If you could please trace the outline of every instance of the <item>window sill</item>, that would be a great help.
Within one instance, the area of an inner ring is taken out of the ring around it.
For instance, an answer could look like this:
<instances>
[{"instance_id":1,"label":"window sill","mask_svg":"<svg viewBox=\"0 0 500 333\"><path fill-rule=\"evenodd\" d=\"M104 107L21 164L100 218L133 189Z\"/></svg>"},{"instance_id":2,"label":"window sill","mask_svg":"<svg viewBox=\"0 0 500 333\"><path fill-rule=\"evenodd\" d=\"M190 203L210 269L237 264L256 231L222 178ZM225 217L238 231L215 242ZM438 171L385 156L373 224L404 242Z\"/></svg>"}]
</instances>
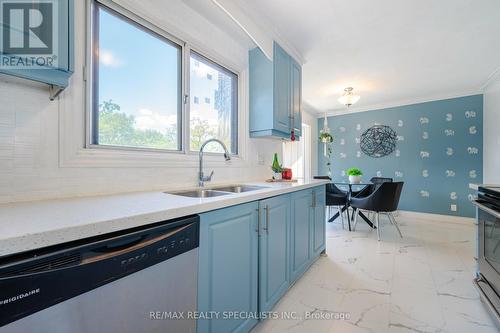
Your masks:
<instances>
[{"instance_id":1,"label":"window sill","mask_svg":"<svg viewBox=\"0 0 500 333\"><path fill-rule=\"evenodd\" d=\"M90 167L131 168L139 167L144 168L199 168L199 156L197 152L187 153L176 151L171 152L159 151L135 150L88 147L90 148L82 148L71 151L61 151L60 162L60 167ZM232 156L231 161L225 161L222 155L208 153L204 155L204 163L206 167L248 167L248 162L239 156Z\"/></svg>"}]
</instances>

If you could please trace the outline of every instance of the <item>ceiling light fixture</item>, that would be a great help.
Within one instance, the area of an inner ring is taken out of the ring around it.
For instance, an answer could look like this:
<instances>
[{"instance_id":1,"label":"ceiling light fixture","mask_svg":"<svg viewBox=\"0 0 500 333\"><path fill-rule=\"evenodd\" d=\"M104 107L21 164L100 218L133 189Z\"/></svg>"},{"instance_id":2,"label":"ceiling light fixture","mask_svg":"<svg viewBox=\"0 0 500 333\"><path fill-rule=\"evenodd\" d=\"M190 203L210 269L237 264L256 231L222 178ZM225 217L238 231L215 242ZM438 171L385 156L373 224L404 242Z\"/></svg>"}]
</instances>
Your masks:
<instances>
[{"instance_id":1,"label":"ceiling light fixture","mask_svg":"<svg viewBox=\"0 0 500 333\"><path fill-rule=\"evenodd\" d=\"M348 107L354 104L359 101L360 97L361 96L353 94L353 89L352 87L348 87L344 89L344 93L338 100L340 103Z\"/></svg>"}]
</instances>

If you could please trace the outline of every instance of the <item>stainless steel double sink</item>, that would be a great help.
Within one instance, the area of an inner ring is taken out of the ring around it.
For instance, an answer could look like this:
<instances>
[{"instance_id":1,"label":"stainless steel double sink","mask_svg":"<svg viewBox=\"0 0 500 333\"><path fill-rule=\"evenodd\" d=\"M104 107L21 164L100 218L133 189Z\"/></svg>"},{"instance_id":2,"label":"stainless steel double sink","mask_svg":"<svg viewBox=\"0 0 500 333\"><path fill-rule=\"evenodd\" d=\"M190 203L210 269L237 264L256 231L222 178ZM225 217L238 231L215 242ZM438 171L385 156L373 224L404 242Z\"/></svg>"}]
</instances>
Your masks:
<instances>
[{"instance_id":1,"label":"stainless steel double sink","mask_svg":"<svg viewBox=\"0 0 500 333\"><path fill-rule=\"evenodd\" d=\"M187 197L198 198L206 198L222 196L237 193L242 193L246 192L259 190L264 189L269 187L250 185L227 185L229 186L224 186L207 189L198 189L186 191L166 192L164 193L181 196Z\"/></svg>"}]
</instances>

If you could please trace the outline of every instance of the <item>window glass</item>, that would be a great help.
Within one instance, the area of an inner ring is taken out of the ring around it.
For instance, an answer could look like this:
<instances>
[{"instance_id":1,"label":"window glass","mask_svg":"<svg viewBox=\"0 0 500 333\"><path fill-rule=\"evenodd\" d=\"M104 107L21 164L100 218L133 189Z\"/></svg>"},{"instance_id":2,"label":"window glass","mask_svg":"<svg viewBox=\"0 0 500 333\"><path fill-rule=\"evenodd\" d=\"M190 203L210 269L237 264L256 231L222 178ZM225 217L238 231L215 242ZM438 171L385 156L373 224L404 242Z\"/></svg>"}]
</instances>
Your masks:
<instances>
[{"instance_id":1,"label":"window glass","mask_svg":"<svg viewBox=\"0 0 500 333\"><path fill-rule=\"evenodd\" d=\"M95 2L93 17L93 94L92 144L175 150L181 150L181 93L181 58L182 51L180 46L121 15Z\"/></svg>"},{"instance_id":2,"label":"window glass","mask_svg":"<svg viewBox=\"0 0 500 333\"><path fill-rule=\"evenodd\" d=\"M204 96L204 103L197 103L191 100L190 109L190 150L194 151L198 151L202 143L211 138L216 138L224 142L230 152L236 155L238 146L237 139L237 106L238 78L236 74L221 66L196 53L192 52L190 59L190 95ZM223 153L222 147L216 144L208 144L205 151Z\"/></svg>"}]
</instances>

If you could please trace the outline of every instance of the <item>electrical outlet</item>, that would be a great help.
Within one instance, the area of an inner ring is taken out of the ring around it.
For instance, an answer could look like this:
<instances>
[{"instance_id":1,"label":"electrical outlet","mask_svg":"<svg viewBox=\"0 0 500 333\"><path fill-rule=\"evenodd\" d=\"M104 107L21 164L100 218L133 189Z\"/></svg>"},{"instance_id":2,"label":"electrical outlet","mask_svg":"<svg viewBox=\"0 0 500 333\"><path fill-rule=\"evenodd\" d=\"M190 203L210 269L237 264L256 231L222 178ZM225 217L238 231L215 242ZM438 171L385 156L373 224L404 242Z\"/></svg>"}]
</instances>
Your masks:
<instances>
[{"instance_id":1,"label":"electrical outlet","mask_svg":"<svg viewBox=\"0 0 500 333\"><path fill-rule=\"evenodd\" d=\"M258 164L260 165L264 165L265 163L265 156L264 154L259 152L258 155Z\"/></svg>"},{"instance_id":2,"label":"electrical outlet","mask_svg":"<svg viewBox=\"0 0 500 333\"><path fill-rule=\"evenodd\" d=\"M451 211L456 212L457 210L457 205L455 204L451 204L451 208L450 206Z\"/></svg>"}]
</instances>

